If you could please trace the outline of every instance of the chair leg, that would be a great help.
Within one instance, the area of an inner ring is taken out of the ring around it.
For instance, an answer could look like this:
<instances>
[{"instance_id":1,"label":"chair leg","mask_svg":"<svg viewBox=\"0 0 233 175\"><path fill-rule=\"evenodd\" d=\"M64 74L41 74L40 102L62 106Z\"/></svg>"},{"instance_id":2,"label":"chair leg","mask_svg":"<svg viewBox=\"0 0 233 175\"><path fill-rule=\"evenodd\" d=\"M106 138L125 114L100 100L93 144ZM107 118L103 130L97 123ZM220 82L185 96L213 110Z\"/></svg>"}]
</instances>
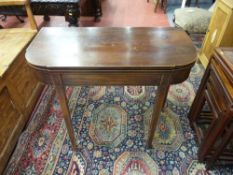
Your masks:
<instances>
[{"instance_id":1,"label":"chair leg","mask_svg":"<svg viewBox=\"0 0 233 175\"><path fill-rule=\"evenodd\" d=\"M155 14L156 12L158 7L159 1L160 0L156 0L154 10Z\"/></svg>"},{"instance_id":2,"label":"chair leg","mask_svg":"<svg viewBox=\"0 0 233 175\"><path fill-rule=\"evenodd\" d=\"M20 18L21 17L16 15L16 18L22 23L24 23L24 20Z\"/></svg>"},{"instance_id":3,"label":"chair leg","mask_svg":"<svg viewBox=\"0 0 233 175\"><path fill-rule=\"evenodd\" d=\"M199 0L196 0L195 2L195 6L198 7L199 7Z\"/></svg>"},{"instance_id":4,"label":"chair leg","mask_svg":"<svg viewBox=\"0 0 233 175\"><path fill-rule=\"evenodd\" d=\"M93 3L94 8L95 10L94 21L96 22L100 22L101 20L102 12L100 6L100 2L98 0L94 0Z\"/></svg>"},{"instance_id":5,"label":"chair leg","mask_svg":"<svg viewBox=\"0 0 233 175\"><path fill-rule=\"evenodd\" d=\"M28 19L30 23L31 29L36 30L38 30L38 28L34 17L29 3L27 3L26 5L25 3L25 8L27 13Z\"/></svg>"},{"instance_id":6,"label":"chair leg","mask_svg":"<svg viewBox=\"0 0 233 175\"><path fill-rule=\"evenodd\" d=\"M79 21L80 11L76 9L76 6L72 5L68 5L66 11L65 20L69 22L69 26L77 26L79 25Z\"/></svg>"},{"instance_id":7,"label":"chair leg","mask_svg":"<svg viewBox=\"0 0 233 175\"><path fill-rule=\"evenodd\" d=\"M162 4L163 8L161 8L165 11L163 12L166 13L167 7L167 0L162 0Z\"/></svg>"},{"instance_id":8,"label":"chair leg","mask_svg":"<svg viewBox=\"0 0 233 175\"><path fill-rule=\"evenodd\" d=\"M185 4L185 6L190 7L191 3L191 0L187 0Z\"/></svg>"},{"instance_id":9,"label":"chair leg","mask_svg":"<svg viewBox=\"0 0 233 175\"><path fill-rule=\"evenodd\" d=\"M43 21L50 21L50 17L48 15L44 15L43 19L45 20Z\"/></svg>"}]
</instances>

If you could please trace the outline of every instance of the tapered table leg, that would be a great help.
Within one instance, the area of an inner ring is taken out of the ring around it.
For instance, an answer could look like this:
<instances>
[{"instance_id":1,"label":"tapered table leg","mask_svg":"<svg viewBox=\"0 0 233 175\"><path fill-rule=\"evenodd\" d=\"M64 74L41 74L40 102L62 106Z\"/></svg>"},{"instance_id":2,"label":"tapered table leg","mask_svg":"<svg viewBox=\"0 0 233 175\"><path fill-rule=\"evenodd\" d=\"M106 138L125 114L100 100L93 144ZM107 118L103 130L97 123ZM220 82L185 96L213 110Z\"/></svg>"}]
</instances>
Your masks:
<instances>
[{"instance_id":1,"label":"tapered table leg","mask_svg":"<svg viewBox=\"0 0 233 175\"><path fill-rule=\"evenodd\" d=\"M61 111L62 111L66 126L68 133L69 136L71 141L73 151L77 151L77 145L75 139L74 130L72 124L71 117L68 105L68 101L65 93L65 87L61 85L58 85L55 87L56 89L57 96L60 102L61 107Z\"/></svg>"},{"instance_id":2,"label":"tapered table leg","mask_svg":"<svg viewBox=\"0 0 233 175\"><path fill-rule=\"evenodd\" d=\"M152 118L150 124L149 132L149 136L147 144L149 148L152 148L152 143L156 129L160 115L165 103L167 96L169 88L169 77L165 76L164 76L159 86L158 87L156 95L156 98L153 111Z\"/></svg>"}]
</instances>

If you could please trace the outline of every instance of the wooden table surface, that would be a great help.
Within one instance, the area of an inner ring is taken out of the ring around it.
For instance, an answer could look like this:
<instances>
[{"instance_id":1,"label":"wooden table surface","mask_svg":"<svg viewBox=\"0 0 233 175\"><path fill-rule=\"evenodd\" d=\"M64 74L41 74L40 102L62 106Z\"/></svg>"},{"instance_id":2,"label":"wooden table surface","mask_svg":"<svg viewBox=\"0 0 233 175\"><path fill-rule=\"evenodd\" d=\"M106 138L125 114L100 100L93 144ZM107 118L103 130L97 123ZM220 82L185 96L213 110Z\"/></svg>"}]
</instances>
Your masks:
<instances>
[{"instance_id":1,"label":"wooden table surface","mask_svg":"<svg viewBox=\"0 0 233 175\"><path fill-rule=\"evenodd\" d=\"M156 69L160 68L167 69L183 67L193 63L196 58L196 52L191 40L183 31L170 28L99 28L91 27L89 28L43 28L39 33L28 49L27 56L28 62L36 66L52 68L59 68L69 69L73 67L76 69L116 69L131 69L135 68L146 69Z\"/></svg>"},{"instance_id":2,"label":"wooden table surface","mask_svg":"<svg viewBox=\"0 0 233 175\"><path fill-rule=\"evenodd\" d=\"M196 51L191 40L185 32L181 30L173 28L132 28L128 27L124 28L102 28L88 27L86 28L43 28L35 38L28 48L26 54L26 58L29 64L35 72L40 81L45 83L54 85L57 91L66 124L73 148L77 148L72 125L70 114L68 109L64 86L69 85L156 85L158 86L153 115L151 120L148 143L149 148L152 146L152 142L160 113L165 103L170 84L180 83L189 77L190 70L196 60Z\"/></svg>"},{"instance_id":3,"label":"wooden table surface","mask_svg":"<svg viewBox=\"0 0 233 175\"><path fill-rule=\"evenodd\" d=\"M5 72L10 65L11 65L13 61L18 55L26 46L29 42L35 36L36 32L35 30L27 29L23 28L19 28L17 29L1 29L0 32L0 77L2 77Z\"/></svg>"}]
</instances>

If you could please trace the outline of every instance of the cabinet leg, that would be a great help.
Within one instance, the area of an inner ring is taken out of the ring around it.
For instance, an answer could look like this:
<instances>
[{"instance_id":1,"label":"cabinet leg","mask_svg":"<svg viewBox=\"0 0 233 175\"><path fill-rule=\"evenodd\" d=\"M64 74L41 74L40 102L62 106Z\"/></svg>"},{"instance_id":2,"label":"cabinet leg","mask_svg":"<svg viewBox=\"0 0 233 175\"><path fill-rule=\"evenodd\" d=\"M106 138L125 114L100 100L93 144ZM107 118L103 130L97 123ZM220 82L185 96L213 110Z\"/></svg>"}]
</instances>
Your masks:
<instances>
[{"instance_id":1,"label":"cabinet leg","mask_svg":"<svg viewBox=\"0 0 233 175\"><path fill-rule=\"evenodd\" d=\"M77 5L67 5L66 14L66 21L70 22L69 23L69 26L77 26L79 25L78 22L80 14L79 6Z\"/></svg>"},{"instance_id":2,"label":"cabinet leg","mask_svg":"<svg viewBox=\"0 0 233 175\"><path fill-rule=\"evenodd\" d=\"M50 21L50 17L48 15L44 15L43 19L45 20L43 21Z\"/></svg>"},{"instance_id":3,"label":"cabinet leg","mask_svg":"<svg viewBox=\"0 0 233 175\"><path fill-rule=\"evenodd\" d=\"M94 21L97 22L99 22L101 19L102 13L101 9L100 2L99 0L93 0L93 3L95 11L95 17Z\"/></svg>"}]
</instances>

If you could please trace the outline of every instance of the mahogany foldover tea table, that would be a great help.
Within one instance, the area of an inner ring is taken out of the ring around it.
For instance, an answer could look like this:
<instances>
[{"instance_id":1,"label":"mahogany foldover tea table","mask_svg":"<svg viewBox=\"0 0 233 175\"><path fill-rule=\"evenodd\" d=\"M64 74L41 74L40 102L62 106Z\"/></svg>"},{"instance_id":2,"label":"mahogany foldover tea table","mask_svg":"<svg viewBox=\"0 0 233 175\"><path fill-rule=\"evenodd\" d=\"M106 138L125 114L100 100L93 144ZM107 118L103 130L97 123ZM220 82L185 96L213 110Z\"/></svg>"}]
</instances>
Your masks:
<instances>
[{"instance_id":1,"label":"mahogany foldover tea table","mask_svg":"<svg viewBox=\"0 0 233 175\"><path fill-rule=\"evenodd\" d=\"M67 103L67 98L65 94L65 86L74 85L149 85L158 86L152 117L149 130L148 146L152 148L152 142L159 117L167 96L169 85L183 82L189 76L190 70L196 60L196 51L191 40L183 30L172 28L149 28L143 27L133 28L129 27L123 28L108 28L84 27L82 28L42 28L29 46L26 52L26 57L27 61L41 82L52 85L55 87L61 107L69 136L74 150L77 149L71 118Z\"/></svg>"}]
</instances>

